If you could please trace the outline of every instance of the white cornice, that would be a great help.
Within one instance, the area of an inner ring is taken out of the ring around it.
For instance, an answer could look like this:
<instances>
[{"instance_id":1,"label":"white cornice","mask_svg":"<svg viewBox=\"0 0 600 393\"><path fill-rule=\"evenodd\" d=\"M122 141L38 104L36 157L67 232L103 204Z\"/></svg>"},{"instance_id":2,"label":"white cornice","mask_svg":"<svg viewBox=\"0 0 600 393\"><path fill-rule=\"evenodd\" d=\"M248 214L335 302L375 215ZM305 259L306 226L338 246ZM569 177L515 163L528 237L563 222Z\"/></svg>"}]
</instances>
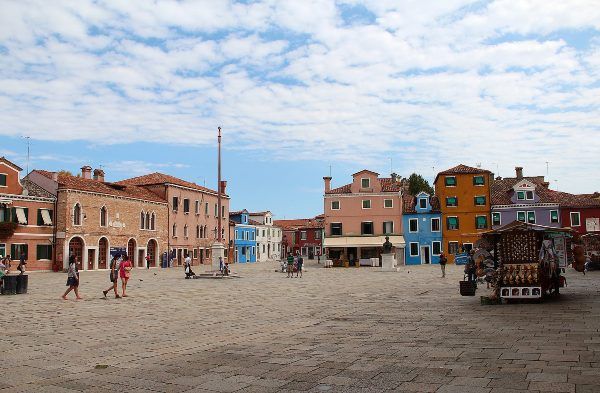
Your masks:
<instances>
[{"instance_id":1,"label":"white cornice","mask_svg":"<svg viewBox=\"0 0 600 393\"><path fill-rule=\"evenodd\" d=\"M533 203L531 204L522 204L500 205L492 205L491 208L493 211L494 209L501 210L512 209L517 208L521 209L526 208L524 209L531 208L558 208L560 204L550 203Z\"/></svg>"},{"instance_id":2,"label":"white cornice","mask_svg":"<svg viewBox=\"0 0 600 393\"><path fill-rule=\"evenodd\" d=\"M54 203L54 198L46 198L42 197L28 196L12 194L4 194L0 193L0 197L8 199L26 201L30 201L47 202Z\"/></svg>"},{"instance_id":3,"label":"white cornice","mask_svg":"<svg viewBox=\"0 0 600 393\"><path fill-rule=\"evenodd\" d=\"M400 198L401 196L401 192L397 191L399 192L393 192L371 193L366 193L336 194L324 194L324 198L326 199L331 198L345 198L356 197L379 196L396 197Z\"/></svg>"},{"instance_id":4,"label":"white cornice","mask_svg":"<svg viewBox=\"0 0 600 393\"><path fill-rule=\"evenodd\" d=\"M67 192L84 194L91 195L107 197L118 199L137 201L147 203L159 205L167 205L168 207L168 202L162 202L154 201L143 199L129 197L117 196L109 194L89 192L90 191L84 191L80 190L63 188L64 189L58 189L57 192Z\"/></svg>"}]
</instances>

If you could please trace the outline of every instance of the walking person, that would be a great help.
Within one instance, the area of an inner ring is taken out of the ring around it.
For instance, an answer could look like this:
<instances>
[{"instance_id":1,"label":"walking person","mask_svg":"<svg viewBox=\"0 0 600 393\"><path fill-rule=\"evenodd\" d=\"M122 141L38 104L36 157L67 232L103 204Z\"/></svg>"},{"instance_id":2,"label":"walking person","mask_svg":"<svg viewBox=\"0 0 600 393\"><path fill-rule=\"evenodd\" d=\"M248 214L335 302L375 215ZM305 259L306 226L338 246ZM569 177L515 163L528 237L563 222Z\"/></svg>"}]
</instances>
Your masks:
<instances>
[{"instance_id":1,"label":"walking person","mask_svg":"<svg viewBox=\"0 0 600 393\"><path fill-rule=\"evenodd\" d=\"M119 270L119 274L121 279L122 289L122 297L128 297L128 295L126 295L126 291L127 283L130 277L130 273L132 269L132 266L128 256L126 255L120 265Z\"/></svg>"},{"instance_id":2,"label":"walking person","mask_svg":"<svg viewBox=\"0 0 600 393\"><path fill-rule=\"evenodd\" d=\"M442 274L441 278L445 278L446 276L446 271L445 273L446 268L447 258L446 256L442 251L439 257L439 262Z\"/></svg>"},{"instance_id":3,"label":"walking person","mask_svg":"<svg viewBox=\"0 0 600 393\"><path fill-rule=\"evenodd\" d=\"M298 275L301 279L302 277L303 263L303 259L301 255L298 255L297 264L296 278L298 278Z\"/></svg>"},{"instance_id":4,"label":"walking person","mask_svg":"<svg viewBox=\"0 0 600 393\"><path fill-rule=\"evenodd\" d=\"M147 269L151 268L150 267L151 259L150 255L146 255L146 257L145 257Z\"/></svg>"},{"instance_id":5,"label":"walking person","mask_svg":"<svg viewBox=\"0 0 600 393\"><path fill-rule=\"evenodd\" d=\"M79 291L78 289L80 281L75 255L70 255L69 260L67 286L69 287L62 296L63 300L67 300L67 295L72 291L74 291L77 301L83 298L79 295Z\"/></svg>"},{"instance_id":6,"label":"walking person","mask_svg":"<svg viewBox=\"0 0 600 393\"><path fill-rule=\"evenodd\" d=\"M103 291L103 294L106 299L106 297L108 292L112 290L114 291L115 297L116 298L120 298L120 297L118 293L118 281L119 267L117 264L118 260L116 256L114 256L110 263L110 272L109 277L112 284L108 289Z\"/></svg>"},{"instance_id":7,"label":"walking person","mask_svg":"<svg viewBox=\"0 0 600 393\"><path fill-rule=\"evenodd\" d=\"M21 253L19 265L18 264L17 270L20 272L19 275L23 275L25 272L26 265L27 263L25 257L26 256L22 253Z\"/></svg>"},{"instance_id":8,"label":"walking person","mask_svg":"<svg viewBox=\"0 0 600 393\"><path fill-rule=\"evenodd\" d=\"M287 258L287 277L289 278L293 277L293 276L294 256L291 253Z\"/></svg>"}]
</instances>

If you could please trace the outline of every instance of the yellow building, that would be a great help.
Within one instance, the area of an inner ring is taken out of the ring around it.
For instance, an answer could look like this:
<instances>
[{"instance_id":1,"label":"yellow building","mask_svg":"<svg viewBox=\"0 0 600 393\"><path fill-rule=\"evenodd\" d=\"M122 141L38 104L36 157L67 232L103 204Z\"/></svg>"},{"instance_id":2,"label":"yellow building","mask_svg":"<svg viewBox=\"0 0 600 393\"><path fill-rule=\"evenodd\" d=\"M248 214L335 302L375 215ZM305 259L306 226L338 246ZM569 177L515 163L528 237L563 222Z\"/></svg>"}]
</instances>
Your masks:
<instances>
[{"instance_id":1,"label":"yellow building","mask_svg":"<svg viewBox=\"0 0 600 393\"><path fill-rule=\"evenodd\" d=\"M480 233L490 229L490 219L491 201L490 186L493 180L493 175L490 171L478 168L469 167L462 164L438 173L434 182L436 194L439 198L442 212L443 230L443 248L448 257L448 262L454 263L456 253L470 250L480 237Z\"/></svg>"}]
</instances>

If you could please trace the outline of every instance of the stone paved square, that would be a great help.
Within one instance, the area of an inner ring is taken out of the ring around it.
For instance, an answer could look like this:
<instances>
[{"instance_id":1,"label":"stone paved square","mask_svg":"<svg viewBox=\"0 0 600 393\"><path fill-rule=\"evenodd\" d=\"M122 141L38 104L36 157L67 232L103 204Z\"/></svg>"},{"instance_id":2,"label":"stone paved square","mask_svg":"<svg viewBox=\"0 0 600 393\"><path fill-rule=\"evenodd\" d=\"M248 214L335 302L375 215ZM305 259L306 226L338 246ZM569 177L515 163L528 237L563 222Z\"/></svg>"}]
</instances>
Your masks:
<instances>
[{"instance_id":1,"label":"stone paved square","mask_svg":"<svg viewBox=\"0 0 600 393\"><path fill-rule=\"evenodd\" d=\"M184 280L182 269L134 270L127 299L102 298L101 290L109 286L107 271L82 272L82 301L60 299L67 276L60 273L30 273L29 294L0 297L3 338L0 343L3 372L0 381L0 392L274 392L278 391L335 392L475 392L490 393L536 391L569 392L600 392L600 272L591 272L584 276L568 270L568 285L560 299L537 304L514 304L498 306L481 306L478 297L460 297L457 283L462 277L462 266L448 266L448 278L440 279L438 266L402 267L398 273L383 273L374 268L324 269L310 263L302 279L287 279L272 262L233 266L241 278L225 280Z\"/></svg>"}]
</instances>

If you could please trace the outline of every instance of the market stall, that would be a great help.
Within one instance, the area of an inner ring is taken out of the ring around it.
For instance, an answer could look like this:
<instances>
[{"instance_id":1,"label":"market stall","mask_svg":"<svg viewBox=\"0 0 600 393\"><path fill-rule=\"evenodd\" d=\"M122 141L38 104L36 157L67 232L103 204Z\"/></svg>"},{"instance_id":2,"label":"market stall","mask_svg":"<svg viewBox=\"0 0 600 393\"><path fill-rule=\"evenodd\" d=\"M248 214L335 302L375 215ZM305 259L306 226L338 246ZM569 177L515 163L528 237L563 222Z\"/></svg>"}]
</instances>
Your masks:
<instances>
[{"instance_id":1,"label":"market stall","mask_svg":"<svg viewBox=\"0 0 600 393\"><path fill-rule=\"evenodd\" d=\"M474 262L476 266L477 276L482 277L491 269L492 274L488 274L488 280L493 290L492 298L508 300L517 299L539 299L549 294L558 295L560 287L564 285L565 281L562 275L569 262L569 254L567 249L572 231L569 229L549 227L516 221L499 228L482 234L481 248L475 252ZM477 258L478 253L481 257Z\"/></svg>"}]
</instances>

